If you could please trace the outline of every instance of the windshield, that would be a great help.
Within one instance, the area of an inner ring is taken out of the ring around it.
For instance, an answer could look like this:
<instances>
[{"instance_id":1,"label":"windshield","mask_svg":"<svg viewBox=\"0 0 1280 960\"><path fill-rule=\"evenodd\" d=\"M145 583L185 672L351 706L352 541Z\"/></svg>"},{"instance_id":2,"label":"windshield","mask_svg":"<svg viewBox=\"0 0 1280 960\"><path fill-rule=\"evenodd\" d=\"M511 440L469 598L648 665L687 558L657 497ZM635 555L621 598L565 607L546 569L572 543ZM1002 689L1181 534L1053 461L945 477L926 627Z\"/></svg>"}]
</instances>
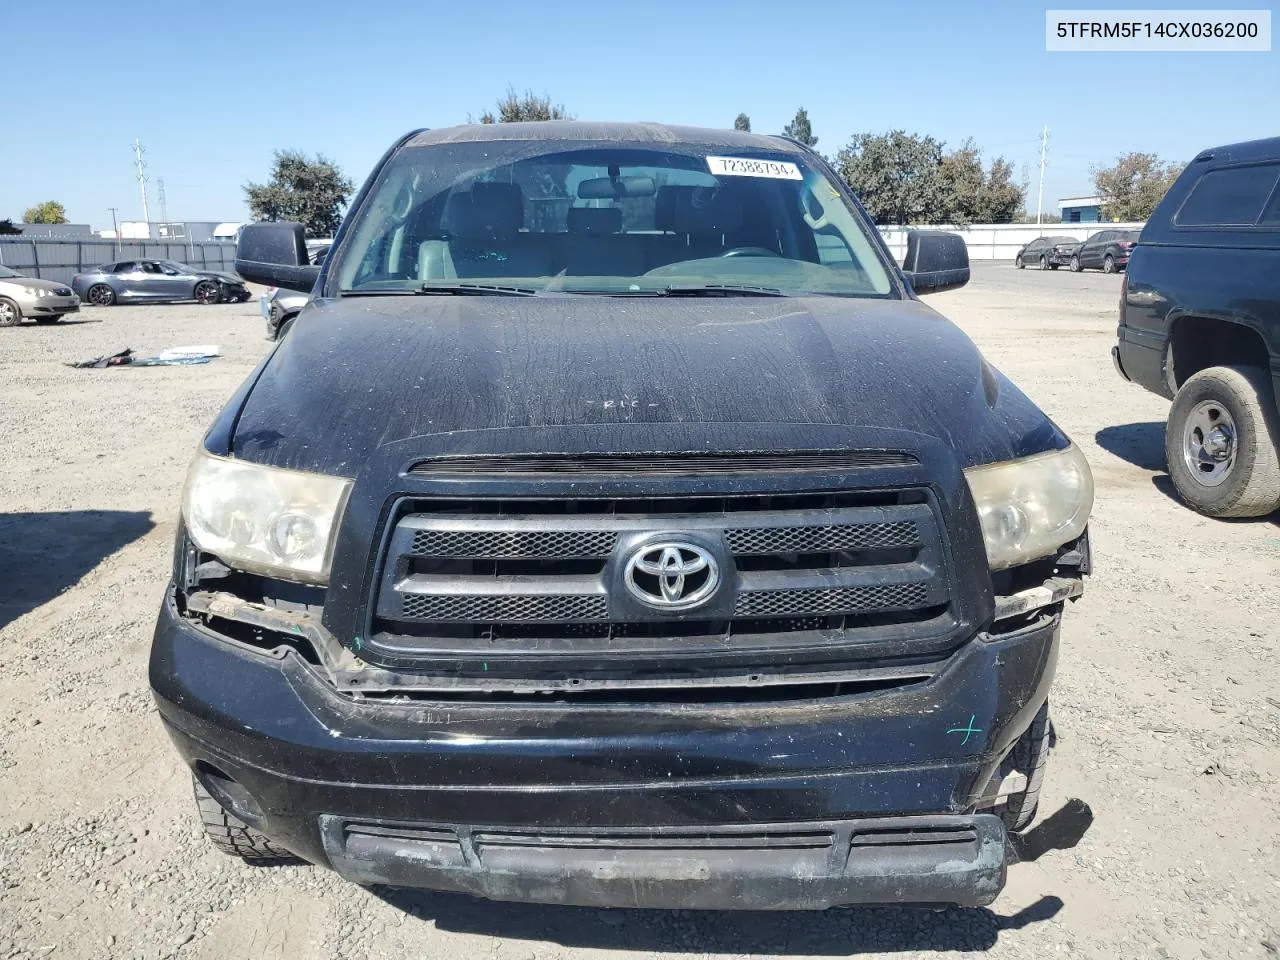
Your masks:
<instances>
[{"instance_id":1,"label":"windshield","mask_svg":"<svg viewBox=\"0 0 1280 960\"><path fill-rule=\"evenodd\" d=\"M7 267L0 265L0 278L10 279L14 278L18 278L23 275Z\"/></svg>"},{"instance_id":2,"label":"windshield","mask_svg":"<svg viewBox=\"0 0 1280 960\"><path fill-rule=\"evenodd\" d=\"M342 293L391 292L478 284L584 293L627 294L664 293L676 288L764 288L770 292L885 297L893 292L890 277L871 239L871 229L823 174L807 165L802 154L782 148L769 155L692 144L628 145L516 140L455 143L409 147L393 156L359 211L334 272Z\"/></svg>"},{"instance_id":3,"label":"windshield","mask_svg":"<svg viewBox=\"0 0 1280 960\"><path fill-rule=\"evenodd\" d=\"M191 274L197 272L191 266L178 262L170 260L161 260L161 265L180 274Z\"/></svg>"}]
</instances>

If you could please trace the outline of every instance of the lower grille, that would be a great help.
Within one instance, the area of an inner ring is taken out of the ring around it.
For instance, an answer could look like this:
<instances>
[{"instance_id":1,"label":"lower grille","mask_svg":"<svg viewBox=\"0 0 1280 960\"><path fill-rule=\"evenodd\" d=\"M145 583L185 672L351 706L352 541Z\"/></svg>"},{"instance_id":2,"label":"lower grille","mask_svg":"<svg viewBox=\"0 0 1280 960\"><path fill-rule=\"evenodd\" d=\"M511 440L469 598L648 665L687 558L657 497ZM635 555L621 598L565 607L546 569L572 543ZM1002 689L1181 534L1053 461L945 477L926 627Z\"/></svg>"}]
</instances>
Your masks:
<instances>
[{"instance_id":1,"label":"lower grille","mask_svg":"<svg viewBox=\"0 0 1280 960\"><path fill-rule=\"evenodd\" d=\"M734 615L740 617L778 617L823 614L847 614L867 611L925 607L928 602L928 589L924 583L915 583L835 589L813 588L740 593L734 605Z\"/></svg>"},{"instance_id":2,"label":"lower grille","mask_svg":"<svg viewBox=\"0 0 1280 960\"><path fill-rule=\"evenodd\" d=\"M402 619L438 622L465 621L527 622L532 621L602 621L608 619L608 607L604 596L542 595L502 595L474 596L406 594L402 596Z\"/></svg>"}]
</instances>

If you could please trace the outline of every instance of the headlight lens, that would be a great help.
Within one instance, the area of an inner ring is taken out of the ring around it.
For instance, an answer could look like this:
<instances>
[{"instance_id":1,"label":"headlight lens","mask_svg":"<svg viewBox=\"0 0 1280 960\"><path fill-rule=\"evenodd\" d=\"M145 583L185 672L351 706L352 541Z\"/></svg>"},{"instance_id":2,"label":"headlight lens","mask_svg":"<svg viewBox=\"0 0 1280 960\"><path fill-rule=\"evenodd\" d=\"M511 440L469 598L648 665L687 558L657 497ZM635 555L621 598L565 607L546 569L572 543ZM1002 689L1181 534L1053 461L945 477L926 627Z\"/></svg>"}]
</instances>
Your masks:
<instances>
[{"instance_id":1,"label":"headlight lens","mask_svg":"<svg viewBox=\"0 0 1280 960\"><path fill-rule=\"evenodd\" d=\"M1074 444L1062 449L1015 460L969 468L965 472L979 515L990 568L995 571L1054 554L1058 548L1080 536L1086 527L1094 497L1093 477L1085 457Z\"/></svg>"},{"instance_id":2,"label":"headlight lens","mask_svg":"<svg viewBox=\"0 0 1280 960\"><path fill-rule=\"evenodd\" d=\"M237 569L313 583L327 583L333 536L352 483L346 479L264 466L238 460L213 456L201 450L189 470L183 498L183 515L189 536L200 549L217 556Z\"/></svg>"}]
</instances>

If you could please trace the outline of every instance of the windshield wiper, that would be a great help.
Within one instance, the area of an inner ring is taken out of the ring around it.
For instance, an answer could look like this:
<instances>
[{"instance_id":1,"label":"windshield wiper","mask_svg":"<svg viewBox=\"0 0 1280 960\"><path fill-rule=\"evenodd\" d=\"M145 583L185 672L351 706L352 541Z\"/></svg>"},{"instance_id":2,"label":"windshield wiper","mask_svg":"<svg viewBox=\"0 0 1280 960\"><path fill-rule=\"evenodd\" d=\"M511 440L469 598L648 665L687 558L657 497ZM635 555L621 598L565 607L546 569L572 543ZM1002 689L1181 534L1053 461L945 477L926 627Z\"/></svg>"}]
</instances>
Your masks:
<instances>
[{"instance_id":1,"label":"windshield wiper","mask_svg":"<svg viewBox=\"0 0 1280 960\"><path fill-rule=\"evenodd\" d=\"M707 285L688 285L670 286L662 290L656 291L657 295L679 297L730 297L739 296L784 297L788 295L776 288L754 285L709 284Z\"/></svg>"},{"instance_id":2,"label":"windshield wiper","mask_svg":"<svg viewBox=\"0 0 1280 960\"><path fill-rule=\"evenodd\" d=\"M426 283L414 289L414 293L420 295L496 296L508 296L527 297L538 296L538 291L531 288L498 285L466 283L458 284L444 284Z\"/></svg>"}]
</instances>

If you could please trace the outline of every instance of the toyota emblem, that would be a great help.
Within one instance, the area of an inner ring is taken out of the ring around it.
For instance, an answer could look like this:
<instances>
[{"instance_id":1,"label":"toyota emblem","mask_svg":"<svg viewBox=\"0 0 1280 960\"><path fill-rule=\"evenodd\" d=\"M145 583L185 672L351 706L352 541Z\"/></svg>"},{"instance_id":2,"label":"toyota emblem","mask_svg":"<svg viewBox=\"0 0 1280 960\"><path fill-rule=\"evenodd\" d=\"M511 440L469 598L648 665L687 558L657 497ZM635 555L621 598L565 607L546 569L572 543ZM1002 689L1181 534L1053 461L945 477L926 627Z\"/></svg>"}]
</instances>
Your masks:
<instances>
[{"instance_id":1,"label":"toyota emblem","mask_svg":"<svg viewBox=\"0 0 1280 960\"><path fill-rule=\"evenodd\" d=\"M625 566L624 579L628 591L642 603L662 610L680 610L698 606L712 596L720 582L719 567L711 553L702 547L686 542L659 542L643 546L632 553Z\"/></svg>"}]
</instances>

